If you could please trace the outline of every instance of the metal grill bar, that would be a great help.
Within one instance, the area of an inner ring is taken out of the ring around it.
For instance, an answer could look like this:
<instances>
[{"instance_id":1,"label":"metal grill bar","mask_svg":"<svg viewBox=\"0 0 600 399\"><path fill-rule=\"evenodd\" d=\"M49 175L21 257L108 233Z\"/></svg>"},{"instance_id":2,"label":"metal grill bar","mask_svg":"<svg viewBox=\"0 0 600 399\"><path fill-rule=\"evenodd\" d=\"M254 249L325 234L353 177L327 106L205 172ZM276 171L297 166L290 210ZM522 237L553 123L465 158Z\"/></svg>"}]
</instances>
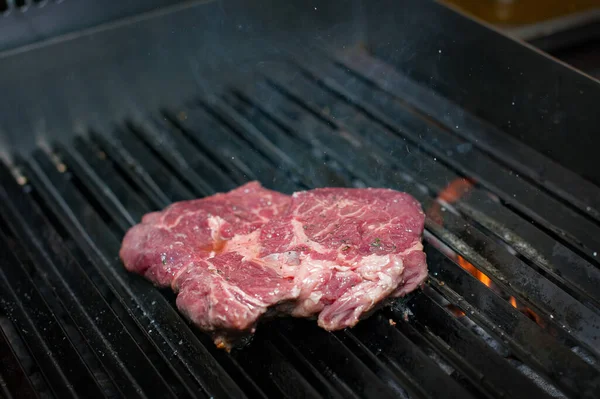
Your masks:
<instances>
[{"instance_id":1,"label":"metal grill bar","mask_svg":"<svg viewBox=\"0 0 600 399\"><path fill-rule=\"evenodd\" d=\"M431 270L435 277L433 286L438 290L449 300L481 325L499 341L506 341L511 350L518 356L532 367L560 383L563 389L572 390L576 392L597 390L598 378L598 370L577 356L567 347L559 345L554 337L526 316L515 311L512 306L491 292L475 278L438 252L429 248L425 251L430 259L436 263ZM586 376L590 379L585 381L582 376Z\"/></svg>"},{"instance_id":2,"label":"metal grill bar","mask_svg":"<svg viewBox=\"0 0 600 399\"><path fill-rule=\"evenodd\" d=\"M448 379L444 372L404 334L392 326L381 315L377 315L372 319L366 320L364 324L357 326L356 331L357 336L373 351L380 356L387 366L391 368L393 372L404 377L413 388L413 394L437 397L448 395L448 397L472 397L472 394L468 393L456 382L440 384L439 381ZM417 372L411 371L416 367L421 369Z\"/></svg>"},{"instance_id":3,"label":"metal grill bar","mask_svg":"<svg viewBox=\"0 0 600 399\"><path fill-rule=\"evenodd\" d=\"M89 275L85 273L57 234L39 212L31 207L31 203L23 201L17 204L11 203L13 218L7 212L4 216L12 226L20 226L21 241L26 242L25 237L32 243L31 255L39 274L47 278L48 292L55 291L65 310L65 314L72 318L72 323L88 341L89 348L94 351L99 362L103 364L106 370L120 391L132 397L139 396L142 388L135 381L135 376L149 386L148 391L162 392L171 397L170 390L159 375L149 382L148 377L152 370L134 370L130 373L126 367L122 355L129 362L148 362L145 354L139 350L134 340L126 334L117 315L110 310L101 293L95 288ZM19 198L18 187L13 188L5 203L9 205L8 198ZM94 384L81 377L82 387ZM33 236L32 225L39 232L44 232L41 236ZM29 218L32 224L28 225L24 218ZM71 375L71 365L65 375ZM72 382L65 386L71 386Z\"/></svg>"},{"instance_id":4,"label":"metal grill bar","mask_svg":"<svg viewBox=\"0 0 600 399\"><path fill-rule=\"evenodd\" d=\"M0 373L0 391L4 397L9 398L13 397L10 392L15 392L20 391L21 398L37 398L39 397L35 390L33 385L21 364L18 358L12 349L10 343L2 330L0 330L0 365L2 369L2 373Z\"/></svg>"},{"instance_id":5,"label":"metal grill bar","mask_svg":"<svg viewBox=\"0 0 600 399\"><path fill-rule=\"evenodd\" d=\"M31 202L10 203L9 198L20 198L20 193L14 181L6 181L5 190L2 191L3 217L19 236L21 242L31 243L30 256L36 267L36 273L44 277L45 284L57 295L71 322L88 341L88 345L95 353L98 360L105 365L106 370L118 388L132 397L137 397L140 389L130 375L119 356L129 355L131 360L144 358L143 352L135 353L136 343L128 340L126 335L121 335L118 319L114 313L107 311L107 305L88 277L72 257L56 232L50 226L38 209L31 208ZM56 377L48 382L59 386L57 396L74 397L74 391L60 393L60 389L76 386L75 382L63 383ZM96 383L88 381L83 377L71 377L82 381L83 385L93 387ZM166 392L157 385L152 387L159 392ZM12 177L3 168L5 179ZM25 223L25 217L32 221L32 226ZM159 378L149 383L153 385L163 379ZM105 336L107 329L113 337ZM78 375L63 371L64 375ZM36 233L30 230L35 225ZM96 396L101 397L99 389Z\"/></svg>"},{"instance_id":6,"label":"metal grill bar","mask_svg":"<svg viewBox=\"0 0 600 399\"><path fill-rule=\"evenodd\" d=\"M128 181L133 182L132 186L139 189L153 201L160 204L162 207L167 206L170 202L159 187L159 183L156 182L156 176L152 177L148 174L134 157L124 148L120 146L118 142L101 134L97 134L91 133L91 145L95 148L91 151L97 151L103 158L110 157L114 162L115 167ZM80 137L75 140L81 140ZM102 150L99 149L101 145Z\"/></svg>"},{"instance_id":7,"label":"metal grill bar","mask_svg":"<svg viewBox=\"0 0 600 399\"><path fill-rule=\"evenodd\" d=\"M132 127L129 129L139 137L153 153L158 154L158 158L164 160L164 163L171 171L175 172L191 191L197 196L204 196L211 195L215 193L211 187L196 171L194 166L198 165L199 160L195 157L189 158L185 157L186 152L183 146L176 142L175 137L169 137L155 128L149 129L148 126L153 126L148 123L143 123L142 127ZM209 177L216 167L210 168L205 166L206 170L202 171Z\"/></svg>"},{"instance_id":8,"label":"metal grill bar","mask_svg":"<svg viewBox=\"0 0 600 399\"><path fill-rule=\"evenodd\" d=\"M123 149L119 151L123 154L128 153L126 160L135 159L137 170L143 170L145 175L151 176L155 183L156 191L164 190L168 192L172 191L181 194L172 201L178 201L186 199L193 198L194 194L178 179L172 179L168 171L170 167L162 161L157 162L148 148L144 143L138 140L127 129L119 129L118 134L112 136L112 145ZM100 139L99 135L94 138ZM110 151L107 147L105 151Z\"/></svg>"},{"instance_id":9,"label":"metal grill bar","mask_svg":"<svg viewBox=\"0 0 600 399\"><path fill-rule=\"evenodd\" d=\"M281 180L284 176L266 175L274 169L274 165L267 161L262 157L250 151L243 151L244 145L234 137L233 140L227 140L227 136L223 134L225 128L214 119L201 110L185 117L185 126L193 126L191 129L181 128L182 124L175 120L172 121L181 129L174 129L177 131L182 132L196 145L204 151L210 154L212 160L222 166L230 175L235 176L237 185L245 182L249 179L259 179L259 176L264 176L268 184L273 184L273 179L277 180ZM202 130L213 133L210 135L201 135L197 133Z\"/></svg>"},{"instance_id":10,"label":"metal grill bar","mask_svg":"<svg viewBox=\"0 0 600 399\"><path fill-rule=\"evenodd\" d=\"M488 386L488 389L498 391L507 397L524 398L541 397L542 393L536 386L531 385L530 381L507 363L501 356L483 342L462 323L457 319L451 316L443 307L427 296L422 295L411 302L419 333L433 346L448 359L457 358L452 364L478 383ZM509 385L505 384L506 379L513 382Z\"/></svg>"},{"instance_id":11,"label":"metal grill bar","mask_svg":"<svg viewBox=\"0 0 600 399\"><path fill-rule=\"evenodd\" d=\"M56 394L71 398L76 390L87 386L90 390L90 397L102 397L101 387L91 378L90 371L71 343L60 322L54 315L40 294L36 286L47 292L51 289L40 281L36 282L29 277L23 264L11 255L16 250L15 243L2 234L0 238L0 251L2 255L2 263L6 266L0 274L0 286L2 293L2 305L4 312L15 325L21 333L21 337L31 351L32 356L36 359L47 382ZM68 388L72 382L74 386L73 389ZM19 287L16 292L12 285Z\"/></svg>"}]
</instances>

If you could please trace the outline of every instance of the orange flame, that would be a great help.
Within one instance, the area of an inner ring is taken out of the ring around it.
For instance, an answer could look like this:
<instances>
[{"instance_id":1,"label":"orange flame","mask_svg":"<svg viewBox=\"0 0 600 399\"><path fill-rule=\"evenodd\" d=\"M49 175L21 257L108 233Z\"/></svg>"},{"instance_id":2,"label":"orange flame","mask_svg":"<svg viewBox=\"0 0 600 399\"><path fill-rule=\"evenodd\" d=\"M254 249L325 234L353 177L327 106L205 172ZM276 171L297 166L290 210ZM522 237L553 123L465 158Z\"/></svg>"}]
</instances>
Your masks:
<instances>
[{"instance_id":1,"label":"orange flame","mask_svg":"<svg viewBox=\"0 0 600 399\"><path fill-rule=\"evenodd\" d=\"M445 306L452 314L459 318L465 316L465 312L461 309L455 305L451 304L449 304Z\"/></svg>"},{"instance_id":2,"label":"orange flame","mask_svg":"<svg viewBox=\"0 0 600 399\"><path fill-rule=\"evenodd\" d=\"M460 266L471 274L481 282L488 287L491 287L493 283L489 277L479 270L472 264L464 258L457 254L456 256L457 262ZM540 326L545 328L545 322L538 314L528 307L520 307L517 302L516 298L513 296L509 296L508 302L516 309ZM454 314L458 317L464 316L464 313L457 307L453 305L447 305L446 307Z\"/></svg>"},{"instance_id":3,"label":"orange flame","mask_svg":"<svg viewBox=\"0 0 600 399\"><path fill-rule=\"evenodd\" d=\"M460 200L463 196L469 192L474 184L472 180L465 178L457 178L449 183L437 196L437 200L433 202L427 212L428 215L436 224L443 225L442 206L441 201L450 204L454 203Z\"/></svg>"},{"instance_id":4,"label":"orange flame","mask_svg":"<svg viewBox=\"0 0 600 399\"><path fill-rule=\"evenodd\" d=\"M466 260L466 259L459 255L457 255L457 261L460 266L471 274L485 285L488 287L491 287L492 283L491 279L485 274L479 270L472 264Z\"/></svg>"},{"instance_id":5,"label":"orange flame","mask_svg":"<svg viewBox=\"0 0 600 399\"><path fill-rule=\"evenodd\" d=\"M449 183L438 195L436 201L433 202L427 212L428 217L434 222L440 225L444 224L443 223L442 206L441 201L450 204L457 202L471 190L475 182L473 179L465 178L457 178ZM489 277L460 255L456 254L457 263L465 270L476 278L487 287L492 287L493 283ZM510 296L509 302L513 307L538 324L543 327L545 326L543 319L536 313L528 307L519 308L515 297ZM461 317L465 315L463 311L455 305L450 304L445 307L457 317Z\"/></svg>"},{"instance_id":6,"label":"orange flame","mask_svg":"<svg viewBox=\"0 0 600 399\"><path fill-rule=\"evenodd\" d=\"M545 323L543 319L536 313L534 311L527 307L524 308L520 310L526 316L532 320L537 324L542 327L545 327Z\"/></svg>"},{"instance_id":7,"label":"orange flame","mask_svg":"<svg viewBox=\"0 0 600 399\"><path fill-rule=\"evenodd\" d=\"M523 307L518 305L516 298L512 296L510 296L508 301L513 307L522 313L537 324L542 327L545 327L545 324L542 318L536 313L528 307Z\"/></svg>"},{"instance_id":8,"label":"orange flame","mask_svg":"<svg viewBox=\"0 0 600 399\"><path fill-rule=\"evenodd\" d=\"M472 189L473 183L469 179L463 178L457 178L448 184L445 189L440 192L437 198L448 203L455 203Z\"/></svg>"}]
</instances>

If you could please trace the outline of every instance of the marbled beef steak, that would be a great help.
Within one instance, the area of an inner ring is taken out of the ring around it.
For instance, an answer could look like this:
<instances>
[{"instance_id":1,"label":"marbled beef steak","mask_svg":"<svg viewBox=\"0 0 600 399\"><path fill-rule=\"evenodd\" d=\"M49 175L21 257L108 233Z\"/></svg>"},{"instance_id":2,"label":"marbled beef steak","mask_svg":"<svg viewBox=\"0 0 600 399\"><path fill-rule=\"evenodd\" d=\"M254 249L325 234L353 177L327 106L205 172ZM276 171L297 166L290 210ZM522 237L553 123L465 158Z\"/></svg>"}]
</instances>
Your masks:
<instances>
[{"instance_id":1,"label":"marbled beef steak","mask_svg":"<svg viewBox=\"0 0 600 399\"><path fill-rule=\"evenodd\" d=\"M123 240L120 256L128 270L141 274L160 286L171 286L177 293L177 307L194 323L211 334L218 346L228 348L237 339L253 333L263 315L286 314L297 317L317 317L319 326L327 330L336 330L353 326L365 315L386 299L405 295L421 284L427 276L427 265L421 242L425 216L419 203L408 194L388 189L327 188L298 192L288 196L263 188L258 182L251 182L229 192L197 200L178 202L161 211L145 215L141 223L131 228Z\"/></svg>"}]
</instances>

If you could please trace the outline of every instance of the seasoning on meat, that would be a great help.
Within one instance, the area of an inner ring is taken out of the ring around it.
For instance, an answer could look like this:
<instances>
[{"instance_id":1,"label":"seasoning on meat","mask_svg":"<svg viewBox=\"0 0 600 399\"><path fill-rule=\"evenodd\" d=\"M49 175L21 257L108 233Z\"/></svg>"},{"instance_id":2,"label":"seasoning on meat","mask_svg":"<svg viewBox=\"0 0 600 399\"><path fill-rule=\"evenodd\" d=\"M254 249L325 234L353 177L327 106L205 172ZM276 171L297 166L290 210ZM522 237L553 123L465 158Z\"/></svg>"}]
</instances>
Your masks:
<instances>
[{"instance_id":1,"label":"seasoning on meat","mask_svg":"<svg viewBox=\"0 0 600 399\"><path fill-rule=\"evenodd\" d=\"M425 216L419 203L408 194L386 189L327 188L298 192L288 196L263 188L258 182L252 182L229 192L197 200L175 203L161 211L145 215L141 223L133 227L124 238L120 254L127 269L142 274L159 286L170 286L178 293L177 306L193 323L212 335L216 345L228 349L238 339L252 334L260 320L268 315L287 314L296 317L316 317L320 326L327 330L337 330L352 326L388 299L402 296L418 287L427 277L427 265L421 242Z\"/></svg>"}]
</instances>

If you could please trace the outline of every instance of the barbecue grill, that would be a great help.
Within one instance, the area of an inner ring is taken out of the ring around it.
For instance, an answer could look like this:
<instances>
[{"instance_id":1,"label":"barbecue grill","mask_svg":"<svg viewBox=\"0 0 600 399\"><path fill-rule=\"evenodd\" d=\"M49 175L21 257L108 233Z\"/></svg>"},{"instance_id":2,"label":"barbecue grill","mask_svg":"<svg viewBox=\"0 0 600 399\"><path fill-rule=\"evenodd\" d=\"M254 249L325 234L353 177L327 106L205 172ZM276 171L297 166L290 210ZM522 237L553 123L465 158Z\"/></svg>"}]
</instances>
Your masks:
<instances>
[{"instance_id":1,"label":"barbecue grill","mask_svg":"<svg viewBox=\"0 0 600 399\"><path fill-rule=\"evenodd\" d=\"M1 112L3 160L0 171L0 398L137 397L373 397L600 398L600 177L595 158L598 141L600 85L590 78L439 5L425 2L343 1L320 4L260 1L254 2L185 2L0 53L0 88L5 95ZM258 180L267 187L287 193L322 186L387 187L408 192L420 201L427 214L424 244L431 276L424 287L347 330L329 334L310 320L279 319L261 325L249 345L228 353L215 347L210 338L184 320L175 307L174 295L125 270L118 258L121 237L146 213L176 202L232 189L250 180ZM69 2L46 6L69 22L77 18Z\"/></svg>"}]
</instances>

